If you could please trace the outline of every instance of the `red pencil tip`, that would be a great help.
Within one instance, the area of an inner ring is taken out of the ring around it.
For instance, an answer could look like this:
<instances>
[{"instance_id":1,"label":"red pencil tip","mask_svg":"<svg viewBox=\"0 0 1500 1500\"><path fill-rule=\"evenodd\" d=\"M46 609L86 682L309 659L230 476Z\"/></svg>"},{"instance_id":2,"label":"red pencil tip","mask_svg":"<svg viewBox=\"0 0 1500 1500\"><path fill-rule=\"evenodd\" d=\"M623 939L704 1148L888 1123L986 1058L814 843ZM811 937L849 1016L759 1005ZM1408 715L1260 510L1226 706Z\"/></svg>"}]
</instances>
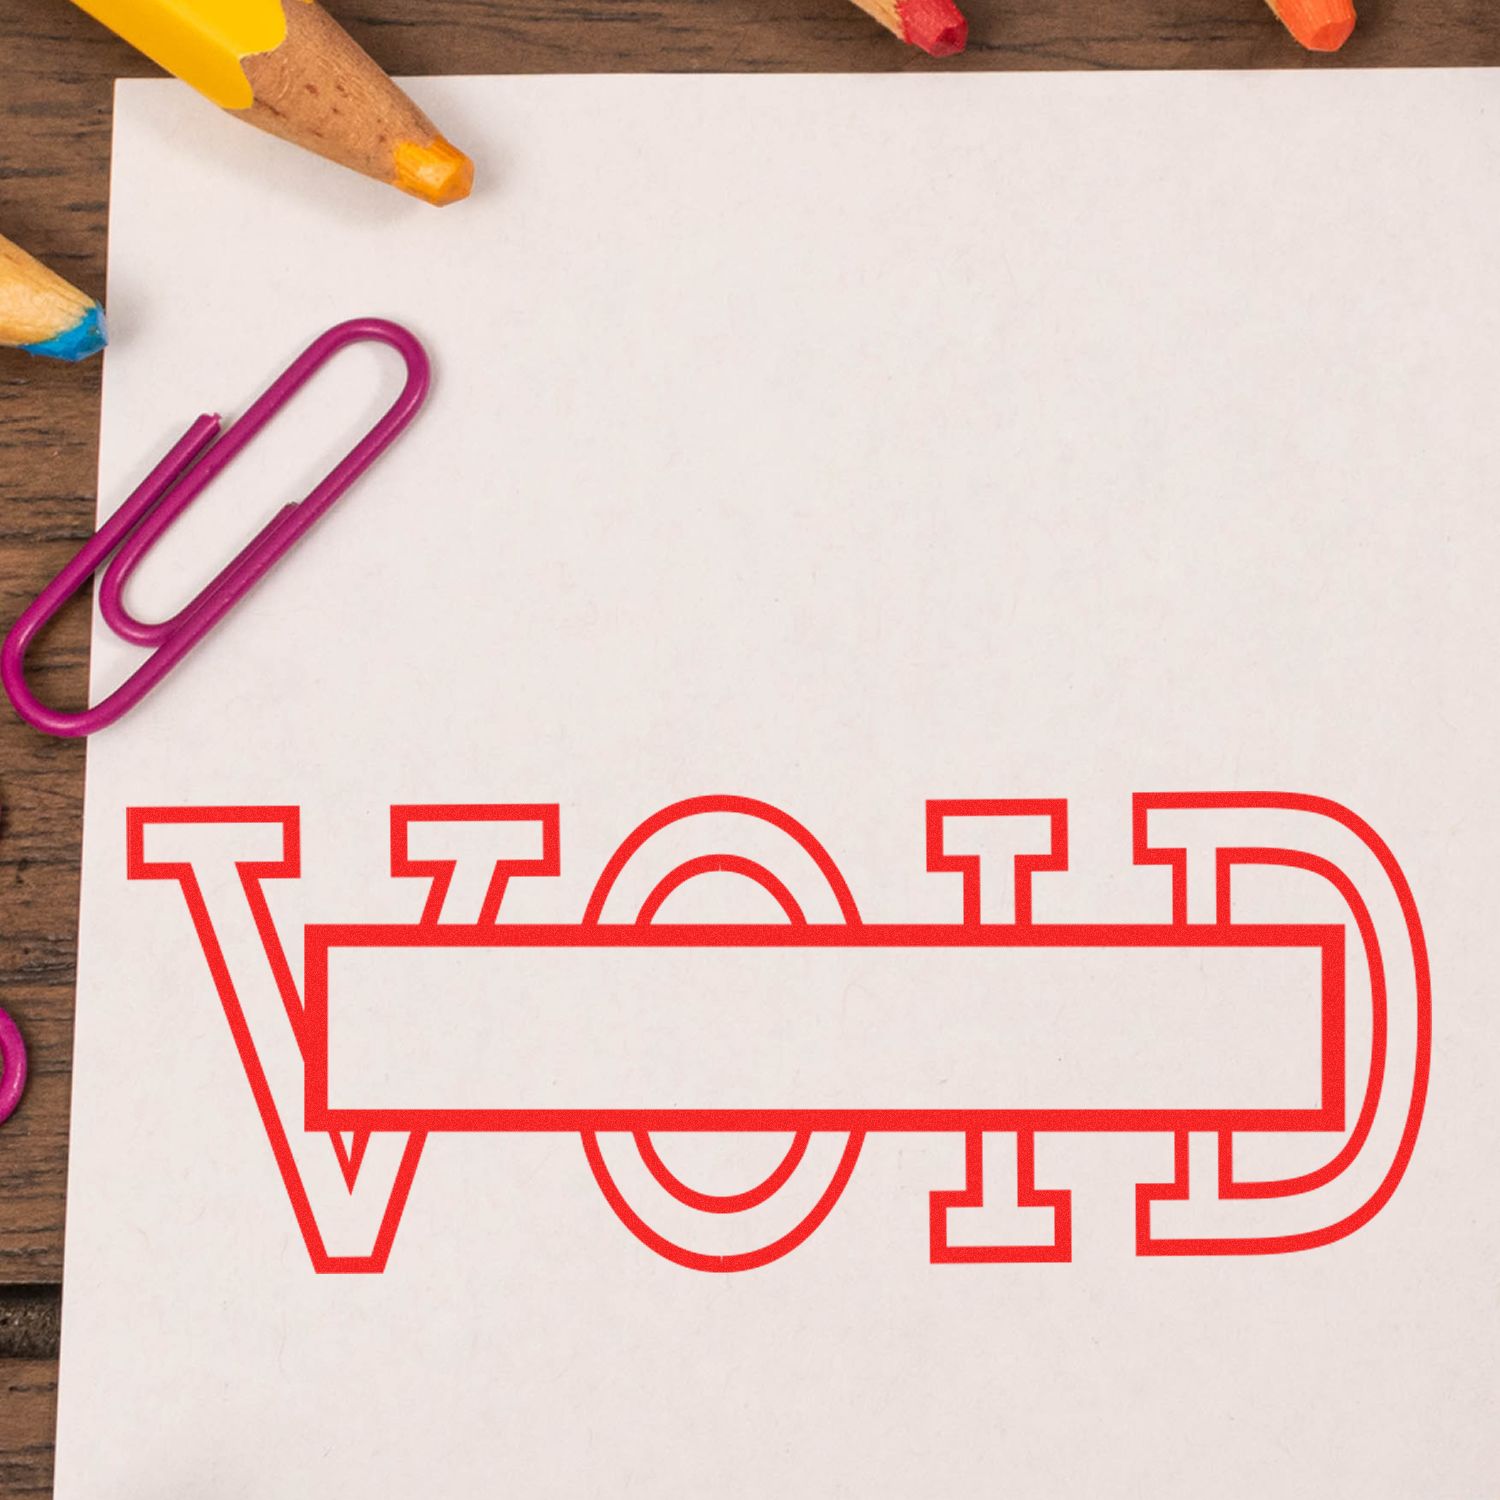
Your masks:
<instances>
[{"instance_id":1,"label":"red pencil tip","mask_svg":"<svg viewBox=\"0 0 1500 1500\"><path fill-rule=\"evenodd\" d=\"M964 51L968 35L968 22L952 0L904 0L899 10L905 33L905 40L934 56L949 56Z\"/></svg>"}]
</instances>

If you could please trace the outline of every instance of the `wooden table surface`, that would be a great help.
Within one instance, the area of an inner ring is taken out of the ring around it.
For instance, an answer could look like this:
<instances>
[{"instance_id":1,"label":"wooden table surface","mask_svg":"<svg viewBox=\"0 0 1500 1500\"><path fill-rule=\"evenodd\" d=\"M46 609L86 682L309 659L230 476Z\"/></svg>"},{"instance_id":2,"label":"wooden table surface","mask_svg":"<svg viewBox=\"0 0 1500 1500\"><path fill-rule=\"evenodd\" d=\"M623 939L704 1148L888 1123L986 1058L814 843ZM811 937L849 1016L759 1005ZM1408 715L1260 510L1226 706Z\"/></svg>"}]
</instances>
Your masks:
<instances>
[{"instance_id":1,"label":"wooden table surface","mask_svg":"<svg viewBox=\"0 0 1500 1500\"><path fill-rule=\"evenodd\" d=\"M970 45L964 57L936 62L901 46L844 0L592 0L562 7L545 0L331 0L329 7L390 73L515 72L1184 68L1494 65L1500 62L1500 7L1491 0L1360 0L1361 26L1337 59L1312 58L1298 50L1259 0L969 0ZM0 1131L0 1494L8 1498L51 1493L84 749L80 743L47 740L19 724L6 708L0 715L0 999L27 1035L33 1075L22 1107ZM153 73L151 66L63 0L0 0L0 229L90 292L103 289L112 79ZM0 351L0 629L91 532L98 423L99 365L75 369ZM85 685L87 611L80 605L52 630L34 680L48 701L79 702Z\"/></svg>"}]
</instances>

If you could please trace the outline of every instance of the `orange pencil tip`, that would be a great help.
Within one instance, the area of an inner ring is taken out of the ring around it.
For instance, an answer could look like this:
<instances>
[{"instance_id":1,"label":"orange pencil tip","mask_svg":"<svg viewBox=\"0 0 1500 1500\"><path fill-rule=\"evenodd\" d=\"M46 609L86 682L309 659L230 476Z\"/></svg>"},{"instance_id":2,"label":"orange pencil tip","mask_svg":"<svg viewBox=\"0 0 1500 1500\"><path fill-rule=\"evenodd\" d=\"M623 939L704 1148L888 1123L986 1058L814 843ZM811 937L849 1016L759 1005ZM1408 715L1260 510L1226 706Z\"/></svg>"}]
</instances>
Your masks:
<instances>
[{"instance_id":1,"label":"orange pencil tip","mask_svg":"<svg viewBox=\"0 0 1500 1500\"><path fill-rule=\"evenodd\" d=\"M964 51L968 37L968 21L952 0L904 0L899 9L905 40L934 56L950 56Z\"/></svg>"},{"instance_id":2,"label":"orange pencil tip","mask_svg":"<svg viewBox=\"0 0 1500 1500\"><path fill-rule=\"evenodd\" d=\"M471 193L474 171L473 162L439 134L426 144L406 140L397 145L395 153L395 186L438 207L465 199Z\"/></svg>"},{"instance_id":3,"label":"orange pencil tip","mask_svg":"<svg viewBox=\"0 0 1500 1500\"><path fill-rule=\"evenodd\" d=\"M1274 0L1273 8L1294 37L1308 50L1333 53L1342 47L1354 30L1357 15L1350 0Z\"/></svg>"}]
</instances>

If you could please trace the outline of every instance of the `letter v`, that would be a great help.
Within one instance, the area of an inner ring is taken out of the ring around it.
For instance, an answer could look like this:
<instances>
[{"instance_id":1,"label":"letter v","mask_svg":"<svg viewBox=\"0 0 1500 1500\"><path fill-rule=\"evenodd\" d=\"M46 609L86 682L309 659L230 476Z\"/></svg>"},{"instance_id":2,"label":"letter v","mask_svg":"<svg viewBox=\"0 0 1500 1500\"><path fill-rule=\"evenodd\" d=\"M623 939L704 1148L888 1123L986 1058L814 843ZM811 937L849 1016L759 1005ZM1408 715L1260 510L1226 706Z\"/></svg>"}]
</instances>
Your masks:
<instances>
[{"instance_id":1,"label":"letter v","mask_svg":"<svg viewBox=\"0 0 1500 1500\"><path fill-rule=\"evenodd\" d=\"M348 1141L300 1128L305 1089L302 1049L303 1006L262 888L262 881L300 876L300 818L295 807L129 808L127 836L128 878L176 880L182 893L314 1268L321 1273L383 1272L426 1138L422 1133L353 1134ZM147 859L148 832L155 858Z\"/></svg>"}]
</instances>

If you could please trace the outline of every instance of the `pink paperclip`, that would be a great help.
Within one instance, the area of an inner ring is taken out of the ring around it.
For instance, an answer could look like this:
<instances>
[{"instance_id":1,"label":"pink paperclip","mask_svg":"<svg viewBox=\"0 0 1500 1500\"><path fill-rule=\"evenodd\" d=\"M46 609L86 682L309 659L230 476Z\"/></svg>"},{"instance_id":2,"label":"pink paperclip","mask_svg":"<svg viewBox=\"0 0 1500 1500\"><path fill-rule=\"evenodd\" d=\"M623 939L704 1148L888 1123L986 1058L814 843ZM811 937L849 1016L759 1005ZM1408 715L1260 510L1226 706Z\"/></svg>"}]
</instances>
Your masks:
<instances>
[{"instance_id":1,"label":"pink paperclip","mask_svg":"<svg viewBox=\"0 0 1500 1500\"><path fill-rule=\"evenodd\" d=\"M109 520L20 616L0 649L0 680L20 716L34 727L54 736L78 737L108 727L142 699L202 639L351 486L408 425L425 401L430 381L430 364L421 342L406 328L383 319L367 318L344 322L318 337L226 431L217 415L202 415ZM387 344L400 354L408 370L405 386L391 407L302 501L284 506L240 553L176 615L158 624L139 621L125 607L120 596L133 571L160 536L310 378L335 354L350 344L369 341ZM100 611L107 625L120 639L157 649L126 681L98 704L73 714L40 704L25 682L25 656L34 637L99 568L107 564L99 586Z\"/></svg>"},{"instance_id":2,"label":"pink paperclip","mask_svg":"<svg viewBox=\"0 0 1500 1500\"><path fill-rule=\"evenodd\" d=\"M4 1009L0 1007L0 1124L4 1123L16 1109L25 1087L27 1076L27 1054L19 1028Z\"/></svg>"}]
</instances>

